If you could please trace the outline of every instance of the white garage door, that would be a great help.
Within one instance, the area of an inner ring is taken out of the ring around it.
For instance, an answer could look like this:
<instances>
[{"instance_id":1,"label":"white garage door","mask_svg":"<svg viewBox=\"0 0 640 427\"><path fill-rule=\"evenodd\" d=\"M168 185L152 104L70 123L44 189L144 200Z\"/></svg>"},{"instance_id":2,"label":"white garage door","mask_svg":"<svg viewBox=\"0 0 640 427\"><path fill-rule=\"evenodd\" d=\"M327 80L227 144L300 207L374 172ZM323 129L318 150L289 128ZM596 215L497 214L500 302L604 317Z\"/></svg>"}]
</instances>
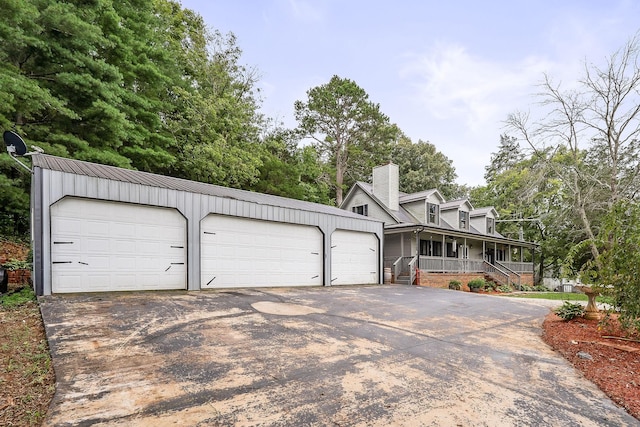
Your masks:
<instances>
[{"instance_id":1,"label":"white garage door","mask_svg":"<svg viewBox=\"0 0 640 427\"><path fill-rule=\"evenodd\" d=\"M339 230L335 230L331 237L331 285L367 284L375 284L379 283L378 269L379 263L378 240L375 234L362 232Z\"/></svg>"},{"instance_id":2,"label":"white garage door","mask_svg":"<svg viewBox=\"0 0 640 427\"><path fill-rule=\"evenodd\" d=\"M323 235L317 227L273 222L218 215L209 215L201 222L201 288L210 288L281 286L319 286L323 284Z\"/></svg>"},{"instance_id":3,"label":"white garage door","mask_svg":"<svg viewBox=\"0 0 640 427\"><path fill-rule=\"evenodd\" d=\"M51 207L51 266L52 293L137 290L186 289L186 219L175 209L151 207L125 203L73 198L64 198Z\"/></svg>"}]
</instances>

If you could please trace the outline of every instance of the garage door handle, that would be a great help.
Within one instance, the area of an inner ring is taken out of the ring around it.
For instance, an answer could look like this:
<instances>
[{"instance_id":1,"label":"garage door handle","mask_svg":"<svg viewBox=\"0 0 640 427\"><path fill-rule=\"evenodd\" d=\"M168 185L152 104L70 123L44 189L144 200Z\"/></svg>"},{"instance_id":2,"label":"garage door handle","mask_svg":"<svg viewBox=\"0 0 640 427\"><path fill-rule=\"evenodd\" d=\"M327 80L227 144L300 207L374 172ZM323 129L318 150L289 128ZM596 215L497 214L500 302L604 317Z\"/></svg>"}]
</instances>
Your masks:
<instances>
[{"instance_id":1,"label":"garage door handle","mask_svg":"<svg viewBox=\"0 0 640 427\"><path fill-rule=\"evenodd\" d=\"M82 262L78 261L79 264L86 265L88 266L89 264L85 262Z\"/></svg>"},{"instance_id":2,"label":"garage door handle","mask_svg":"<svg viewBox=\"0 0 640 427\"><path fill-rule=\"evenodd\" d=\"M215 235L217 233L213 232L210 232L204 231L203 234Z\"/></svg>"},{"instance_id":3,"label":"garage door handle","mask_svg":"<svg viewBox=\"0 0 640 427\"><path fill-rule=\"evenodd\" d=\"M214 276L210 281L206 283L205 287L212 283L216 278L216 276Z\"/></svg>"},{"instance_id":4,"label":"garage door handle","mask_svg":"<svg viewBox=\"0 0 640 427\"><path fill-rule=\"evenodd\" d=\"M71 242L63 241L56 241L52 243L55 244L72 244L75 242L69 241Z\"/></svg>"},{"instance_id":5,"label":"garage door handle","mask_svg":"<svg viewBox=\"0 0 640 427\"><path fill-rule=\"evenodd\" d=\"M53 261L52 264L71 264L74 262L70 261Z\"/></svg>"},{"instance_id":6,"label":"garage door handle","mask_svg":"<svg viewBox=\"0 0 640 427\"><path fill-rule=\"evenodd\" d=\"M312 279L314 279L319 277L319 275L316 275L311 278Z\"/></svg>"},{"instance_id":7,"label":"garage door handle","mask_svg":"<svg viewBox=\"0 0 640 427\"><path fill-rule=\"evenodd\" d=\"M375 252L375 249L371 248L369 248L369 250Z\"/></svg>"},{"instance_id":8,"label":"garage door handle","mask_svg":"<svg viewBox=\"0 0 640 427\"><path fill-rule=\"evenodd\" d=\"M317 252L311 252L311 254L318 255L320 254Z\"/></svg>"},{"instance_id":9,"label":"garage door handle","mask_svg":"<svg viewBox=\"0 0 640 427\"><path fill-rule=\"evenodd\" d=\"M169 247L174 248L179 248L181 249L185 247L183 246L175 246L173 245Z\"/></svg>"},{"instance_id":10,"label":"garage door handle","mask_svg":"<svg viewBox=\"0 0 640 427\"><path fill-rule=\"evenodd\" d=\"M180 263L171 263L167 269L165 269L165 272L169 270L173 265L183 265L186 263L182 262Z\"/></svg>"}]
</instances>

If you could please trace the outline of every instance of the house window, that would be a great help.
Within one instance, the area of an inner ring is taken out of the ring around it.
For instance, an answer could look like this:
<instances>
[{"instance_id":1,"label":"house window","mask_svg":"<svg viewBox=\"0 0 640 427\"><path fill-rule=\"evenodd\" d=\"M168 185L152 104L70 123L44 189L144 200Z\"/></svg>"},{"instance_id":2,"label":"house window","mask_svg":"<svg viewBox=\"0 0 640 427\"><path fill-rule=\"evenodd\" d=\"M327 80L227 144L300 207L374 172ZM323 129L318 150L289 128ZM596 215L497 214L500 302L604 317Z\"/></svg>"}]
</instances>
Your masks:
<instances>
[{"instance_id":1,"label":"house window","mask_svg":"<svg viewBox=\"0 0 640 427\"><path fill-rule=\"evenodd\" d=\"M436 204L431 203L427 203L427 223L432 224L439 224L439 206Z\"/></svg>"},{"instance_id":2,"label":"house window","mask_svg":"<svg viewBox=\"0 0 640 427\"><path fill-rule=\"evenodd\" d=\"M442 242L440 241L424 240L420 240L420 255L424 256L428 256L441 257L442 255Z\"/></svg>"},{"instance_id":3,"label":"house window","mask_svg":"<svg viewBox=\"0 0 640 427\"><path fill-rule=\"evenodd\" d=\"M368 216L368 205L366 204L362 205L352 207L352 211L355 213L366 216Z\"/></svg>"},{"instance_id":4,"label":"house window","mask_svg":"<svg viewBox=\"0 0 640 427\"><path fill-rule=\"evenodd\" d=\"M465 229L465 230L469 228L469 213L465 211L459 211L459 228L461 229Z\"/></svg>"},{"instance_id":5,"label":"house window","mask_svg":"<svg viewBox=\"0 0 640 427\"><path fill-rule=\"evenodd\" d=\"M494 219L492 218L486 218L486 226L487 234L494 234Z\"/></svg>"}]
</instances>

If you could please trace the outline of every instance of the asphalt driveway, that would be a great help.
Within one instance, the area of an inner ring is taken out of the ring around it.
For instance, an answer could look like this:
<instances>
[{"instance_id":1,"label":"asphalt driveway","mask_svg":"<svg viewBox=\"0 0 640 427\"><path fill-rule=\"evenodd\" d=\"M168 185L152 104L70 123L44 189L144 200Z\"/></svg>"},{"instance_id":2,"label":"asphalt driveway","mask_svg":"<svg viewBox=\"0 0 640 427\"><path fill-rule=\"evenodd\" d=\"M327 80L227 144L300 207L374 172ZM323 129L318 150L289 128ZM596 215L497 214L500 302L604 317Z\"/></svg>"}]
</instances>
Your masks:
<instances>
[{"instance_id":1,"label":"asphalt driveway","mask_svg":"<svg viewBox=\"0 0 640 427\"><path fill-rule=\"evenodd\" d=\"M451 426L614 426L640 425L540 340L540 324L550 308L531 302L445 290L405 286L265 289L198 292L160 292L56 296L43 298L41 306L56 373L57 387L45 425L125 425L129 426L204 425Z\"/></svg>"}]
</instances>

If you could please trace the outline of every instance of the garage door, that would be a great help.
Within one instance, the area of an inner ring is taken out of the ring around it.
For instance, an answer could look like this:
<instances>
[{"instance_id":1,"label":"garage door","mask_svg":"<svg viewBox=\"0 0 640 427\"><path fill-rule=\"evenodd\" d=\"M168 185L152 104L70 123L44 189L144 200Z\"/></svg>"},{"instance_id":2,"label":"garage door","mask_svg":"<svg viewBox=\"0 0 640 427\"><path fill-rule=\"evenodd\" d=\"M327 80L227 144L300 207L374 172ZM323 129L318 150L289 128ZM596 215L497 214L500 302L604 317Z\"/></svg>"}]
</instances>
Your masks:
<instances>
[{"instance_id":1,"label":"garage door","mask_svg":"<svg viewBox=\"0 0 640 427\"><path fill-rule=\"evenodd\" d=\"M375 234L361 232L341 230L335 230L331 237L331 285L374 284L380 283L378 274L379 258L378 240Z\"/></svg>"},{"instance_id":2,"label":"garage door","mask_svg":"<svg viewBox=\"0 0 640 427\"><path fill-rule=\"evenodd\" d=\"M319 286L323 284L323 235L317 227L273 222L218 215L209 215L201 222L201 288L283 286Z\"/></svg>"},{"instance_id":3,"label":"garage door","mask_svg":"<svg viewBox=\"0 0 640 427\"><path fill-rule=\"evenodd\" d=\"M186 289L186 219L174 209L151 207L125 203L73 198L64 198L51 207L51 266L52 293L137 290Z\"/></svg>"}]
</instances>

